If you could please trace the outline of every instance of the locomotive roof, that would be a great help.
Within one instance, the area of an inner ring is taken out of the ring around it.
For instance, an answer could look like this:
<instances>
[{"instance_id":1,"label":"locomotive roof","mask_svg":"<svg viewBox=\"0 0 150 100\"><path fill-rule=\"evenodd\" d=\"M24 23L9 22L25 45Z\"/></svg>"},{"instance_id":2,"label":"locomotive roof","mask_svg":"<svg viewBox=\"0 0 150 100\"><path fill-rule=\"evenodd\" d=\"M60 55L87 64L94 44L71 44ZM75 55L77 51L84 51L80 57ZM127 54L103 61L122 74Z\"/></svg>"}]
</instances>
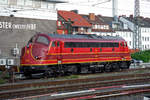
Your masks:
<instances>
[{"instance_id":1,"label":"locomotive roof","mask_svg":"<svg viewBox=\"0 0 150 100\"><path fill-rule=\"evenodd\" d=\"M81 39L90 40L88 39L97 40L108 40L113 41L111 40L122 41L120 40L124 41L124 39L118 36L99 36L95 34L74 34L76 35L70 34L65 35L63 34L64 35L54 34L48 34L48 36L52 37L50 38L55 38L68 39Z\"/></svg>"}]
</instances>

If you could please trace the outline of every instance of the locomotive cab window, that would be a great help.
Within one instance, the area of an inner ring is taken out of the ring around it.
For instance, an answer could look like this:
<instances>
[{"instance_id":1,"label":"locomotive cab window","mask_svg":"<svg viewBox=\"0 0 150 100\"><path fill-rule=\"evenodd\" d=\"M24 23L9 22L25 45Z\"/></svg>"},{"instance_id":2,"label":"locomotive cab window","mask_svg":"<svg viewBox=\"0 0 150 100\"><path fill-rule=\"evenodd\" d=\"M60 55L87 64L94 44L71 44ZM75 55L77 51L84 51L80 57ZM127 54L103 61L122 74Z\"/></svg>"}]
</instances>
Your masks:
<instances>
[{"instance_id":1,"label":"locomotive cab window","mask_svg":"<svg viewBox=\"0 0 150 100\"><path fill-rule=\"evenodd\" d=\"M36 38L36 36L33 36L28 42L28 44L35 42Z\"/></svg>"},{"instance_id":2,"label":"locomotive cab window","mask_svg":"<svg viewBox=\"0 0 150 100\"><path fill-rule=\"evenodd\" d=\"M124 46L127 47L127 43L125 42L124 41Z\"/></svg>"},{"instance_id":3,"label":"locomotive cab window","mask_svg":"<svg viewBox=\"0 0 150 100\"><path fill-rule=\"evenodd\" d=\"M52 43L52 47L60 47L60 41L53 41Z\"/></svg>"},{"instance_id":4,"label":"locomotive cab window","mask_svg":"<svg viewBox=\"0 0 150 100\"><path fill-rule=\"evenodd\" d=\"M120 46L124 46L124 43L122 42L121 41Z\"/></svg>"},{"instance_id":5,"label":"locomotive cab window","mask_svg":"<svg viewBox=\"0 0 150 100\"><path fill-rule=\"evenodd\" d=\"M36 41L36 42L41 43L47 45L49 45L49 42L51 41L47 40L49 39L43 36L39 36Z\"/></svg>"}]
</instances>

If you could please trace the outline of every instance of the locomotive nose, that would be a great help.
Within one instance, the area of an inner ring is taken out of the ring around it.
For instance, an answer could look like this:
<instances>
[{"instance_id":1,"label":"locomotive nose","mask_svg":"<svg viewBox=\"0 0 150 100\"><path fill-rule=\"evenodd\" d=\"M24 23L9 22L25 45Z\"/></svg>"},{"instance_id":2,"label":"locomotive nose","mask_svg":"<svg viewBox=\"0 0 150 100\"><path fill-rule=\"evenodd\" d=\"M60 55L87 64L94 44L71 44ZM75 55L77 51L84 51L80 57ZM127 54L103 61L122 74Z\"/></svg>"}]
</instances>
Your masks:
<instances>
[{"instance_id":1,"label":"locomotive nose","mask_svg":"<svg viewBox=\"0 0 150 100\"><path fill-rule=\"evenodd\" d=\"M45 58L47 53L48 53L48 47L43 45L35 44L34 44L32 48L32 54L35 59L40 60L44 59Z\"/></svg>"}]
</instances>

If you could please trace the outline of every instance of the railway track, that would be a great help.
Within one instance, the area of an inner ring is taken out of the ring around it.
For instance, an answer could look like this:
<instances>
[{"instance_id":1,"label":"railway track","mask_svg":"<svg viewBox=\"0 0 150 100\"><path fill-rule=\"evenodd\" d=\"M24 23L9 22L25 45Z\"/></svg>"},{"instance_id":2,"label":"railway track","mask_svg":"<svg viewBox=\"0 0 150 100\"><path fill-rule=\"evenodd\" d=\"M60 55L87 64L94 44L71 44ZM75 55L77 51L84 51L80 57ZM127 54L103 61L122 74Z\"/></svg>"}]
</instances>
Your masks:
<instances>
[{"instance_id":1,"label":"railway track","mask_svg":"<svg viewBox=\"0 0 150 100\"><path fill-rule=\"evenodd\" d=\"M60 94L54 94L50 95L53 97L48 99L49 100L108 100L108 98L111 98L123 96L136 95L144 93L150 93L150 84L147 84L143 85L131 85L133 86L129 88L129 86L117 86L119 87L118 89L116 85L116 88L114 87L111 88L110 86L110 88L106 90L105 88L105 90L103 89L104 90L98 89L100 90L95 90L87 91L87 93L79 93L81 94L77 93L79 94L75 93L78 95L69 95L69 93L67 94L68 93L62 94L64 93Z\"/></svg>"},{"instance_id":2,"label":"railway track","mask_svg":"<svg viewBox=\"0 0 150 100\"><path fill-rule=\"evenodd\" d=\"M146 73L138 74L134 73L134 74L131 73L129 74L114 75L108 76L101 76L89 77L78 79L62 80L56 80L52 81L54 80L46 81L39 81L38 83L38 80L34 80L26 83L22 82L24 83L16 83L5 85L0 85L0 91L9 90L23 88L28 88L32 87L33 89L33 87L37 88L35 87L50 86L60 85L69 84L73 84L82 83L80 82L84 83L93 81L94 82L101 81L112 80L121 79L134 78L138 77L149 76L150 74L150 73ZM133 69L127 70L124 72L129 71L127 72L134 71L139 71L150 70L150 68L146 68L142 69ZM115 74L116 72L115 73L111 73L111 74Z\"/></svg>"},{"instance_id":3,"label":"railway track","mask_svg":"<svg viewBox=\"0 0 150 100\"><path fill-rule=\"evenodd\" d=\"M150 73L145 73L141 74L131 74L127 75L113 76L97 77L82 79L63 80L55 81L40 82L32 83L14 84L8 85L4 85L0 86L0 98L3 99L21 98L28 96L39 95L50 93L51 95L51 93L64 92L62 91L70 92L74 91L85 90L91 88L106 87L111 86L115 86L127 84L134 84L146 82L150 82Z\"/></svg>"}]
</instances>

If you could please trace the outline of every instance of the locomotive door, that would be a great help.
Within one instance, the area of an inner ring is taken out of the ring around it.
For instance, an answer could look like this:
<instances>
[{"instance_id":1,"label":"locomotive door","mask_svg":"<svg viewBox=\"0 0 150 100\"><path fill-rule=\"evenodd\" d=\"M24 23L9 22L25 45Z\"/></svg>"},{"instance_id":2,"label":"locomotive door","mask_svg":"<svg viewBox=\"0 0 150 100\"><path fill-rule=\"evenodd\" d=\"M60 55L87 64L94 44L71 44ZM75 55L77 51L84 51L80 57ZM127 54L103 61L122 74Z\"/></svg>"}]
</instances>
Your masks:
<instances>
[{"instance_id":1,"label":"locomotive door","mask_svg":"<svg viewBox=\"0 0 150 100\"><path fill-rule=\"evenodd\" d=\"M97 54L99 54L98 49L99 48L94 48L94 53L95 51L94 55L95 53L95 58L98 58L99 55Z\"/></svg>"},{"instance_id":2,"label":"locomotive door","mask_svg":"<svg viewBox=\"0 0 150 100\"><path fill-rule=\"evenodd\" d=\"M60 64L62 63L62 46L60 41L56 41L56 47L57 59L57 63Z\"/></svg>"},{"instance_id":3,"label":"locomotive door","mask_svg":"<svg viewBox=\"0 0 150 100\"><path fill-rule=\"evenodd\" d=\"M124 42L121 42L120 45L120 51L123 52L124 52L124 48L125 50L124 46Z\"/></svg>"}]
</instances>

